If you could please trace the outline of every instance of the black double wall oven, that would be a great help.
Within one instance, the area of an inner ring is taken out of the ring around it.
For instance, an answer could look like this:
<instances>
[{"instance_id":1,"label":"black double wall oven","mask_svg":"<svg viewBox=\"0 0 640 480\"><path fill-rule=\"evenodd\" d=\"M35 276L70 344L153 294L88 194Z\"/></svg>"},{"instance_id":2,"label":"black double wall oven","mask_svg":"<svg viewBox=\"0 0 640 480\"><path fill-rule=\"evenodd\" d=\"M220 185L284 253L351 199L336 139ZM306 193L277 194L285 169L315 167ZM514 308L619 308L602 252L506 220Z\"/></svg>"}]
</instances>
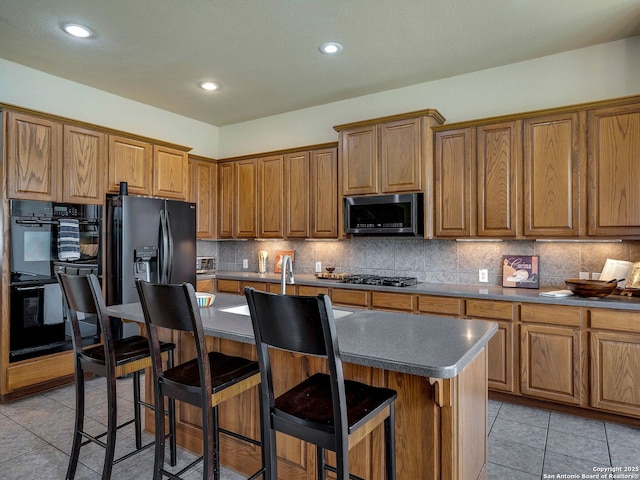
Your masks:
<instances>
[{"instance_id":1,"label":"black double wall oven","mask_svg":"<svg viewBox=\"0 0 640 480\"><path fill-rule=\"evenodd\" d=\"M61 292L55 274L61 272L76 274L100 274L102 206L23 200L10 200L10 268L11 272L10 291L10 361L14 362L71 349L71 331ZM95 316L80 318L83 343L87 345L100 342L100 331Z\"/></svg>"}]
</instances>

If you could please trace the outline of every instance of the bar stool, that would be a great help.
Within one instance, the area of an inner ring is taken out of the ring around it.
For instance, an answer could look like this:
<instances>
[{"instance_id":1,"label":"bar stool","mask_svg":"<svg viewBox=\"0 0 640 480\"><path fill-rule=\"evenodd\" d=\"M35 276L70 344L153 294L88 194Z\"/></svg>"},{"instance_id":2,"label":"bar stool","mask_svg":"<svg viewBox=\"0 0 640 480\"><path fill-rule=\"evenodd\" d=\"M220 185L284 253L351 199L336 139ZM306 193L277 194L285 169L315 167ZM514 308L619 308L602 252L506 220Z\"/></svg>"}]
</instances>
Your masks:
<instances>
[{"instance_id":1,"label":"bar stool","mask_svg":"<svg viewBox=\"0 0 640 480\"><path fill-rule=\"evenodd\" d=\"M328 296L309 297L271 294L257 291L247 286L245 293L248 302L254 330L262 381L262 406L264 419L263 447L266 451L265 480L277 480L276 430L316 445L317 467L317 479L325 479L325 469L336 473L338 480L357 477L349 474L349 449L384 421L386 480L395 480L395 434L394 403L397 393L390 389L370 386L359 382L344 379L331 302ZM275 398L272 372L269 354L271 348L327 358L329 374L317 373ZM325 465L324 450L336 452L337 466Z\"/></svg>"},{"instance_id":2,"label":"bar stool","mask_svg":"<svg viewBox=\"0 0 640 480\"><path fill-rule=\"evenodd\" d=\"M58 273L57 277L62 290L71 326L75 366L76 406L74 435L66 479L72 480L75 476L81 447L91 442L95 443L106 449L102 475L103 480L111 479L112 466L151 446L154 442L142 445L141 407L154 408L151 404L144 402L140 397L140 372L151 366L150 350L147 339L141 336L134 336L116 340L112 338L110 319L107 313L98 278L94 275L81 276ZM107 378L107 431L95 437L84 431L85 387L84 378L86 372ZM133 373L134 418L118 425L117 414L116 379ZM96 315L102 334L102 344L83 347L78 316L79 313L86 315ZM117 429L135 423L135 449L114 460ZM171 460L172 465L176 464L175 426L173 408L169 409ZM175 344L163 342L161 348L163 358L172 364ZM164 410L159 413L164 416Z\"/></svg>"},{"instance_id":3,"label":"bar stool","mask_svg":"<svg viewBox=\"0 0 640 480\"><path fill-rule=\"evenodd\" d=\"M203 476L205 480L220 479L219 433L223 432L236 438L258 446L262 443L238 433L225 430L219 426L218 406L223 402L260 384L260 374L258 363L241 357L231 356L217 352L208 352L199 309L193 286L188 283L169 285L137 281L136 283L143 310L153 356L153 370L155 390L155 404L163 404L165 396L201 408L202 415L203 455L176 474L164 470L164 420L156 413L156 444L153 480L161 480L164 475L176 480L200 461L204 461ZM159 357L158 327L193 333L196 350L196 358L163 370ZM263 474L265 468L261 468L249 478L254 479Z\"/></svg>"}]
</instances>

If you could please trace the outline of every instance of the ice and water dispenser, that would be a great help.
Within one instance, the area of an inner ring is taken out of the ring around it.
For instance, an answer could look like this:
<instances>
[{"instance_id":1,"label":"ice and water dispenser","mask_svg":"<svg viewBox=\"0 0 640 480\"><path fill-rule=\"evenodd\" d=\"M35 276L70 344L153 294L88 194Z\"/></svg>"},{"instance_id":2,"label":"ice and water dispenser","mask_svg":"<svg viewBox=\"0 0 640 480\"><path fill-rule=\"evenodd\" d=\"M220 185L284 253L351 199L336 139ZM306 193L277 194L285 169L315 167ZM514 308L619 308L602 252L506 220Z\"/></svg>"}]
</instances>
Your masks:
<instances>
[{"instance_id":1,"label":"ice and water dispenser","mask_svg":"<svg viewBox=\"0 0 640 480\"><path fill-rule=\"evenodd\" d=\"M142 246L135 248L134 261L134 278L137 279L148 282L158 282L158 248L155 246Z\"/></svg>"}]
</instances>

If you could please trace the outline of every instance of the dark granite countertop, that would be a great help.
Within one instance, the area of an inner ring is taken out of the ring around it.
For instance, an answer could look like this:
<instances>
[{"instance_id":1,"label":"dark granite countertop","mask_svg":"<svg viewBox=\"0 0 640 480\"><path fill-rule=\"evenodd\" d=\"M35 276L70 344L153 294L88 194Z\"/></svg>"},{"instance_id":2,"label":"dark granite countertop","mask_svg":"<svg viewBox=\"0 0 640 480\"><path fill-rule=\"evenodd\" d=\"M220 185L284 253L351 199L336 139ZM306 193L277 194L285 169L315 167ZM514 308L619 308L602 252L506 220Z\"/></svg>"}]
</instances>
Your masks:
<instances>
[{"instance_id":1,"label":"dark granite countertop","mask_svg":"<svg viewBox=\"0 0 640 480\"><path fill-rule=\"evenodd\" d=\"M459 374L485 346L497 330L497 323L432 316L416 315L337 307L342 314L347 311L354 313L336 318L336 323L342 359L346 362L433 378L452 378ZM205 333L212 336L248 343L255 343L251 321L248 315L236 314L222 311L227 308L246 304L245 296L218 293L213 306L200 309ZM133 303L107 307L110 316L141 322L145 321L140 304Z\"/></svg>"},{"instance_id":2,"label":"dark granite countertop","mask_svg":"<svg viewBox=\"0 0 640 480\"><path fill-rule=\"evenodd\" d=\"M395 287L347 284L334 280L319 279L312 274L295 274L295 284L323 287L330 287L350 289L433 295L519 302L539 303L553 305L562 305L595 308L607 308L625 310L640 311L640 297L631 297L616 295L612 295L602 298L583 298L574 296L557 298L540 296L540 292L561 289L557 288L537 289L507 288L492 286L462 285L458 284L424 283L408 287ZM252 272L218 271L213 278L235 280L280 283L280 275L271 273L263 274Z\"/></svg>"}]
</instances>

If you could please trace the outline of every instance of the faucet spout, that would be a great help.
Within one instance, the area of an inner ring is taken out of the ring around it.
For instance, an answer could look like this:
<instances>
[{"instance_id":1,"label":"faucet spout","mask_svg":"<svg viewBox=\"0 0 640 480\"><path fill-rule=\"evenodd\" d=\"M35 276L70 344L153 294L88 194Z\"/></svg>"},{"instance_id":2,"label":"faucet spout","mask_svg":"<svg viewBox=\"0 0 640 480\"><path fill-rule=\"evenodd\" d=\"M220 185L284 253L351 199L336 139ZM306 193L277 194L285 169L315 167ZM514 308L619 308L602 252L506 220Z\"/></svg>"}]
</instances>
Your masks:
<instances>
[{"instance_id":1,"label":"faucet spout","mask_svg":"<svg viewBox=\"0 0 640 480\"><path fill-rule=\"evenodd\" d=\"M291 257L289 255L285 255L282 260L281 275L281 294L284 295L286 294L286 285L295 283L294 279L292 261Z\"/></svg>"}]
</instances>

